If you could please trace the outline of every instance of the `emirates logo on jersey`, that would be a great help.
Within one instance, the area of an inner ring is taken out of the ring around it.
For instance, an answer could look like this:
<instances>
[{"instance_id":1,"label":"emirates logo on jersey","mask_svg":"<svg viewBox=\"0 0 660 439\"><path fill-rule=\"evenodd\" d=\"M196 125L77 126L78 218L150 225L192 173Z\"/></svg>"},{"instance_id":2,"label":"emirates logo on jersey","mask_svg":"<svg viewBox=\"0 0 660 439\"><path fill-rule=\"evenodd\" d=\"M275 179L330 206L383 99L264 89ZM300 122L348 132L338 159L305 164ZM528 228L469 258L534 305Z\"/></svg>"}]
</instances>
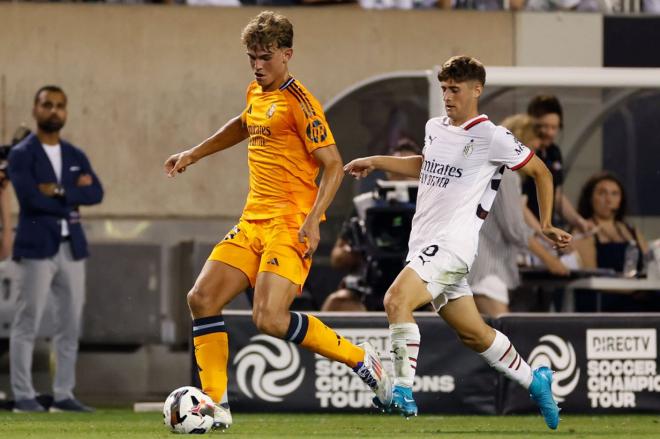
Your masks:
<instances>
[{"instance_id":1,"label":"emirates logo on jersey","mask_svg":"<svg viewBox=\"0 0 660 439\"><path fill-rule=\"evenodd\" d=\"M474 139L471 139L469 143L464 146L463 153L464 157L467 158L472 154L474 147Z\"/></svg>"}]
</instances>

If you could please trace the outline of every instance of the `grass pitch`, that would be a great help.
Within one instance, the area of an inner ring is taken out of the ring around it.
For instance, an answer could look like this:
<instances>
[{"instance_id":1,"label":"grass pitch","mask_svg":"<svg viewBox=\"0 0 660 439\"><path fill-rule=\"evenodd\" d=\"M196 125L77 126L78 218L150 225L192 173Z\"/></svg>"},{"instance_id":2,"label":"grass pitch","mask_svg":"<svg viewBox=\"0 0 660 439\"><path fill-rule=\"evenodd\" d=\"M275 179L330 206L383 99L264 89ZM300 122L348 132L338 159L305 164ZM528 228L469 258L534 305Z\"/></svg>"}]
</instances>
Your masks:
<instances>
[{"instance_id":1,"label":"grass pitch","mask_svg":"<svg viewBox=\"0 0 660 439\"><path fill-rule=\"evenodd\" d=\"M234 413L234 426L226 432L214 432L209 435L216 437L284 438L295 437L323 438L328 437L358 439L365 437L390 438L519 438L554 437L587 438L660 438L660 415L579 416L575 415L564 415L558 431L551 431L546 428L540 416L439 416L425 415L409 420L394 415L362 414L333 415L329 414L254 414ZM170 438L176 437L163 426L160 413L134 413L130 410L113 409L99 411L93 414L15 414L8 412L0 412L0 439L24 438L67 439L83 438L87 439L104 438Z\"/></svg>"}]
</instances>

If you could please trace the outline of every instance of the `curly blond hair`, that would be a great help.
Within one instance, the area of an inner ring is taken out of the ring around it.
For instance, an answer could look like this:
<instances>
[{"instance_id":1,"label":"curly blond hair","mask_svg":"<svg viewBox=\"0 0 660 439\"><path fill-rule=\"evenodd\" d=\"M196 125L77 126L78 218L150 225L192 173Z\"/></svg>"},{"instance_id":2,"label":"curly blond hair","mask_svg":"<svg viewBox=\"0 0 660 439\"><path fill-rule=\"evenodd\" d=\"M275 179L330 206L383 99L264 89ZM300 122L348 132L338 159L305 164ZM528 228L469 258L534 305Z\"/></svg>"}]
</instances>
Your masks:
<instances>
[{"instance_id":1,"label":"curly blond hair","mask_svg":"<svg viewBox=\"0 0 660 439\"><path fill-rule=\"evenodd\" d=\"M255 17L247 24L242 33L241 38L244 45L249 49L261 48L265 49L278 48L293 48L293 27L290 21L283 15L270 11L263 11Z\"/></svg>"},{"instance_id":2,"label":"curly blond hair","mask_svg":"<svg viewBox=\"0 0 660 439\"><path fill-rule=\"evenodd\" d=\"M509 130L510 130L513 135L520 140L523 144L528 145L535 139L540 138L536 124L535 119L529 115L520 113L508 117L500 124Z\"/></svg>"}]
</instances>

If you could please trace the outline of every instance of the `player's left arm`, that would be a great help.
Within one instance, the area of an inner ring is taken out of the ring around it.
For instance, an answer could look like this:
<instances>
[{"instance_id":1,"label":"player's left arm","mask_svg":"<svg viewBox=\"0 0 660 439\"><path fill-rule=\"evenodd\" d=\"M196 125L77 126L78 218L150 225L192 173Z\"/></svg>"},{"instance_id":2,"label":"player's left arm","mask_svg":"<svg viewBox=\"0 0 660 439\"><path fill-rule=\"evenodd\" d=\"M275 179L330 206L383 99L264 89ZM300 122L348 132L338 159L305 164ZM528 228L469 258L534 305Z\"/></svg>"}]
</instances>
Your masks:
<instances>
[{"instance_id":1,"label":"player's left arm","mask_svg":"<svg viewBox=\"0 0 660 439\"><path fill-rule=\"evenodd\" d=\"M553 182L552 175L541 159L534 155L529 159L525 165L517 169L528 176L534 179L536 187L539 206L539 216L543 234L555 242L557 248L563 248L569 245L572 238L570 234L552 225L552 210L554 195Z\"/></svg>"},{"instance_id":2,"label":"player's left arm","mask_svg":"<svg viewBox=\"0 0 660 439\"><path fill-rule=\"evenodd\" d=\"M334 198L343 178L343 161L335 144L315 149L312 154L318 163L322 166L323 171L316 200L299 231L299 241L303 242L307 241L307 250L304 257L311 257L318 246L320 238L320 233L319 224L326 210Z\"/></svg>"}]
</instances>

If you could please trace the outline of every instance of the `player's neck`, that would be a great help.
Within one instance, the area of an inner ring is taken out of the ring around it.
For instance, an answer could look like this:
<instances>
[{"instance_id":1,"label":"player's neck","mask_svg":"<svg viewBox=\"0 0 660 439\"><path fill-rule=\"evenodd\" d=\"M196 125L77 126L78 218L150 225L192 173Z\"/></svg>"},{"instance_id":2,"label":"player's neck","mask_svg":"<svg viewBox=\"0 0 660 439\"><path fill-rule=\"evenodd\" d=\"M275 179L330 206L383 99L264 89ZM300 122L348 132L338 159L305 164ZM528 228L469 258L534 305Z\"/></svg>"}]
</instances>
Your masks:
<instances>
[{"instance_id":1,"label":"player's neck","mask_svg":"<svg viewBox=\"0 0 660 439\"><path fill-rule=\"evenodd\" d=\"M288 71L282 77L276 80L266 88L261 89L265 92L271 92L277 90L287 81L291 78L291 76Z\"/></svg>"},{"instance_id":2,"label":"player's neck","mask_svg":"<svg viewBox=\"0 0 660 439\"><path fill-rule=\"evenodd\" d=\"M451 118L451 122L453 126L460 126L462 125L466 122L479 116L479 112L476 110L474 110L468 113L467 114L467 115L455 118Z\"/></svg>"}]
</instances>

